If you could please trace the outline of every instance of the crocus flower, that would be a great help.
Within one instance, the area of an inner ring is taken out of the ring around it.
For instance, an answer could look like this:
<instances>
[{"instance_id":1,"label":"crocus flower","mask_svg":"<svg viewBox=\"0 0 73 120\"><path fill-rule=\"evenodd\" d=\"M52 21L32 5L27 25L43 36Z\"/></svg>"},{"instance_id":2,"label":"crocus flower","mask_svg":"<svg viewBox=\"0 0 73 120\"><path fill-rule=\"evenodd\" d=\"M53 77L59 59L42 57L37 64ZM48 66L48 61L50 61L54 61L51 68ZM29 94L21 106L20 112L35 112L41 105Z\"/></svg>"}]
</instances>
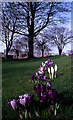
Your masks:
<instances>
[{"instance_id":1,"label":"crocus flower","mask_svg":"<svg viewBox=\"0 0 73 120\"><path fill-rule=\"evenodd\" d=\"M16 99L15 101L15 99L11 100L11 98L8 102L8 103L13 109L17 109Z\"/></svg>"},{"instance_id":2,"label":"crocus flower","mask_svg":"<svg viewBox=\"0 0 73 120\"><path fill-rule=\"evenodd\" d=\"M51 67L52 79L53 79L54 72L54 68L52 67Z\"/></svg>"},{"instance_id":3,"label":"crocus flower","mask_svg":"<svg viewBox=\"0 0 73 120\"><path fill-rule=\"evenodd\" d=\"M49 76L51 80L51 70L49 66L48 70Z\"/></svg>"},{"instance_id":4,"label":"crocus flower","mask_svg":"<svg viewBox=\"0 0 73 120\"><path fill-rule=\"evenodd\" d=\"M35 86L34 84L34 89L38 96L40 96L41 89L40 88L40 84L36 84Z\"/></svg>"},{"instance_id":5,"label":"crocus flower","mask_svg":"<svg viewBox=\"0 0 73 120\"><path fill-rule=\"evenodd\" d=\"M48 61L46 64L46 67L50 66L49 65Z\"/></svg>"},{"instance_id":6,"label":"crocus flower","mask_svg":"<svg viewBox=\"0 0 73 120\"><path fill-rule=\"evenodd\" d=\"M46 66L45 68L45 72L47 70Z\"/></svg>"},{"instance_id":7,"label":"crocus flower","mask_svg":"<svg viewBox=\"0 0 73 120\"><path fill-rule=\"evenodd\" d=\"M51 100L53 100L55 102L57 99L58 95L58 91L55 89L49 89L48 92L48 94Z\"/></svg>"},{"instance_id":8,"label":"crocus flower","mask_svg":"<svg viewBox=\"0 0 73 120\"><path fill-rule=\"evenodd\" d=\"M25 95L23 96L28 98L29 95L30 97L30 93L26 94L23 94Z\"/></svg>"},{"instance_id":9,"label":"crocus flower","mask_svg":"<svg viewBox=\"0 0 73 120\"><path fill-rule=\"evenodd\" d=\"M50 88L51 86L51 81L48 81L47 84L47 88Z\"/></svg>"},{"instance_id":10,"label":"crocus flower","mask_svg":"<svg viewBox=\"0 0 73 120\"><path fill-rule=\"evenodd\" d=\"M55 63L55 69L54 67L55 71L55 78L56 78L57 66Z\"/></svg>"},{"instance_id":11,"label":"crocus flower","mask_svg":"<svg viewBox=\"0 0 73 120\"><path fill-rule=\"evenodd\" d=\"M42 72L44 72L45 68L44 67L40 67L39 70Z\"/></svg>"},{"instance_id":12,"label":"crocus flower","mask_svg":"<svg viewBox=\"0 0 73 120\"><path fill-rule=\"evenodd\" d=\"M53 63L54 62L49 62L49 65L52 65Z\"/></svg>"},{"instance_id":13,"label":"crocus flower","mask_svg":"<svg viewBox=\"0 0 73 120\"><path fill-rule=\"evenodd\" d=\"M29 104L32 104L34 100L34 95L28 95L28 100Z\"/></svg>"},{"instance_id":14,"label":"crocus flower","mask_svg":"<svg viewBox=\"0 0 73 120\"><path fill-rule=\"evenodd\" d=\"M39 75L39 71L37 71L36 74L37 77Z\"/></svg>"},{"instance_id":15,"label":"crocus flower","mask_svg":"<svg viewBox=\"0 0 73 120\"><path fill-rule=\"evenodd\" d=\"M47 92L43 92L45 93L41 92L41 99L43 102L47 101Z\"/></svg>"},{"instance_id":16,"label":"crocus flower","mask_svg":"<svg viewBox=\"0 0 73 120\"><path fill-rule=\"evenodd\" d=\"M55 70L55 79L56 77L57 67L56 63L54 68Z\"/></svg>"},{"instance_id":17,"label":"crocus flower","mask_svg":"<svg viewBox=\"0 0 73 120\"><path fill-rule=\"evenodd\" d=\"M33 81L35 77L34 74L31 74L31 78Z\"/></svg>"},{"instance_id":18,"label":"crocus flower","mask_svg":"<svg viewBox=\"0 0 73 120\"><path fill-rule=\"evenodd\" d=\"M55 67L54 68L56 73L57 71L57 65L55 63Z\"/></svg>"},{"instance_id":19,"label":"crocus flower","mask_svg":"<svg viewBox=\"0 0 73 120\"><path fill-rule=\"evenodd\" d=\"M43 77L45 73L43 71L41 74L42 78Z\"/></svg>"},{"instance_id":20,"label":"crocus flower","mask_svg":"<svg viewBox=\"0 0 73 120\"><path fill-rule=\"evenodd\" d=\"M48 71L49 75L51 73L50 68L49 66Z\"/></svg>"},{"instance_id":21,"label":"crocus flower","mask_svg":"<svg viewBox=\"0 0 73 120\"><path fill-rule=\"evenodd\" d=\"M43 79L46 80L48 78L45 76L43 76Z\"/></svg>"},{"instance_id":22,"label":"crocus flower","mask_svg":"<svg viewBox=\"0 0 73 120\"><path fill-rule=\"evenodd\" d=\"M24 106L26 106L28 102L28 101L27 97L23 97L25 98L20 99L22 98L19 99L20 104Z\"/></svg>"},{"instance_id":23,"label":"crocus flower","mask_svg":"<svg viewBox=\"0 0 73 120\"><path fill-rule=\"evenodd\" d=\"M40 71L38 71L41 76L42 72Z\"/></svg>"},{"instance_id":24,"label":"crocus flower","mask_svg":"<svg viewBox=\"0 0 73 120\"><path fill-rule=\"evenodd\" d=\"M45 61L43 61L42 64L43 67L45 67Z\"/></svg>"},{"instance_id":25,"label":"crocus flower","mask_svg":"<svg viewBox=\"0 0 73 120\"><path fill-rule=\"evenodd\" d=\"M38 78L36 79L41 80L41 76L40 75L36 77Z\"/></svg>"},{"instance_id":26,"label":"crocus flower","mask_svg":"<svg viewBox=\"0 0 73 120\"><path fill-rule=\"evenodd\" d=\"M41 84L40 88L42 93L43 92L46 90L46 85L45 84Z\"/></svg>"},{"instance_id":27,"label":"crocus flower","mask_svg":"<svg viewBox=\"0 0 73 120\"><path fill-rule=\"evenodd\" d=\"M21 99L24 98L24 95L22 95L17 98Z\"/></svg>"}]
</instances>

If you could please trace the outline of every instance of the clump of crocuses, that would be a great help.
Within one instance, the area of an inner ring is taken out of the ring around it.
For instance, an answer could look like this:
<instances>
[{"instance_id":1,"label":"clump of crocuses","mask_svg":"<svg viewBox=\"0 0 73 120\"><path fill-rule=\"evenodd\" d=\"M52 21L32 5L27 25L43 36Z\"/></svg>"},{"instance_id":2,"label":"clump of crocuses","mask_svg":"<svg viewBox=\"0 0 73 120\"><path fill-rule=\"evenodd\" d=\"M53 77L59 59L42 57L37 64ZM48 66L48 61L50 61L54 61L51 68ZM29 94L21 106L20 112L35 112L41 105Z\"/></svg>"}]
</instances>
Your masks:
<instances>
[{"instance_id":1,"label":"clump of crocuses","mask_svg":"<svg viewBox=\"0 0 73 120\"><path fill-rule=\"evenodd\" d=\"M47 84L36 84L34 85L34 89L38 96L39 96L40 100L44 101L42 102L48 101L48 99L53 101L56 102L58 97L58 91L56 89L52 89L51 86L51 81L48 81Z\"/></svg>"},{"instance_id":2,"label":"clump of crocuses","mask_svg":"<svg viewBox=\"0 0 73 120\"><path fill-rule=\"evenodd\" d=\"M43 61L42 64L38 70L35 74L31 74L31 80L34 80L34 82L37 81L35 82L45 81L48 79L46 78L52 79L56 78L57 71L58 67L56 63L55 66L53 62L51 59L46 60L48 61ZM46 74L47 73L50 75L46 76Z\"/></svg>"},{"instance_id":3,"label":"clump of crocuses","mask_svg":"<svg viewBox=\"0 0 73 120\"><path fill-rule=\"evenodd\" d=\"M36 73L37 74L31 74L31 78L34 82L34 90L37 94L40 100L40 101L44 103L45 102L46 104L49 100L51 102L49 103L54 103L54 105L55 105L58 99L58 90L54 89L52 89L52 83L51 79L55 78L54 79L56 78L57 68L57 64L55 64L55 67L53 61L50 59L46 60L48 61L43 61L42 64ZM45 76L48 75L49 72L49 76Z\"/></svg>"},{"instance_id":4,"label":"clump of crocuses","mask_svg":"<svg viewBox=\"0 0 73 120\"><path fill-rule=\"evenodd\" d=\"M8 103L13 109L17 109L19 106L20 105L24 106L25 108L28 104L32 104L34 100L34 95L29 94L26 94L19 96L15 99L12 100L11 98L8 102Z\"/></svg>"},{"instance_id":5,"label":"clump of crocuses","mask_svg":"<svg viewBox=\"0 0 73 120\"><path fill-rule=\"evenodd\" d=\"M50 59L46 60L48 61L43 61L41 66L40 66L38 70L35 74L31 74L31 76L30 76L32 81L34 81L34 86L33 88L35 92L38 96L39 100L39 104L38 108L42 102L43 103L48 104L46 105L50 107L50 103L54 105L55 110L54 115L56 115L58 95L58 90L54 89L52 89L52 82L53 81L49 80L54 78L54 73L55 75L55 79L56 77L57 69L57 65L55 64L54 68L53 65L53 61ZM33 114L40 116L36 111L36 100L34 98L34 94L31 95L30 93L28 94L26 94L18 96L16 99L10 99L8 102L8 103L12 108L18 112L21 119L28 117L28 119L31 115L31 111L33 111ZM49 77L47 77L47 75L49 72ZM35 108L34 110L32 109ZM44 111L44 108L43 109Z\"/></svg>"},{"instance_id":6,"label":"clump of crocuses","mask_svg":"<svg viewBox=\"0 0 73 120\"><path fill-rule=\"evenodd\" d=\"M29 117L29 112L30 114L29 108L32 104L33 107L34 99L34 94L30 95L32 94L26 94L18 96L16 99L11 99L8 101L8 105L9 105L15 110L18 112L20 117L23 118ZM24 114L24 115L23 116L23 114Z\"/></svg>"}]
</instances>

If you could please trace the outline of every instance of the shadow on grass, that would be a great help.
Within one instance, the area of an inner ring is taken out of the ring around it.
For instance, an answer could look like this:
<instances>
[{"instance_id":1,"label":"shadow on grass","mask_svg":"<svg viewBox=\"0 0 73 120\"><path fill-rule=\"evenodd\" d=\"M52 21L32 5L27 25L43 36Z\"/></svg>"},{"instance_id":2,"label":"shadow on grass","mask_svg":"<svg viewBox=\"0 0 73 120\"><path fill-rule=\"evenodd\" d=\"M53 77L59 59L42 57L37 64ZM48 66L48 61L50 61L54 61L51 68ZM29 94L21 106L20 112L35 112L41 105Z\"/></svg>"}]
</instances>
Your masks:
<instances>
[{"instance_id":1,"label":"shadow on grass","mask_svg":"<svg viewBox=\"0 0 73 120\"><path fill-rule=\"evenodd\" d=\"M73 93L65 91L65 92L59 94L59 100L61 104L61 106L71 106L73 103L73 95L72 97Z\"/></svg>"}]
</instances>

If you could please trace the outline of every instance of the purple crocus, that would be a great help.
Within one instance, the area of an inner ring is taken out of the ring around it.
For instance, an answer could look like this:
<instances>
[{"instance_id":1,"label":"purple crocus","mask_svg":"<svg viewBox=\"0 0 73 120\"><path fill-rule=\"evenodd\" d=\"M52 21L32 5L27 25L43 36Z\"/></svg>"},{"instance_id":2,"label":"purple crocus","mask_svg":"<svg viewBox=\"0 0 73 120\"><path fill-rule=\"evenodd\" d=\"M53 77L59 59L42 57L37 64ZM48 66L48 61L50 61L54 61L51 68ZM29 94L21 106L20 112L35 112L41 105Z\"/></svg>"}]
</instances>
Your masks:
<instances>
[{"instance_id":1,"label":"purple crocus","mask_svg":"<svg viewBox=\"0 0 73 120\"><path fill-rule=\"evenodd\" d=\"M52 65L53 63L54 62L49 62L49 65Z\"/></svg>"},{"instance_id":2,"label":"purple crocus","mask_svg":"<svg viewBox=\"0 0 73 120\"><path fill-rule=\"evenodd\" d=\"M28 104L28 100L27 97L23 97L25 98L19 99L20 104L24 106L26 106Z\"/></svg>"},{"instance_id":3,"label":"purple crocus","mask_svg":"<svg viewBox=\"0 0 73 120\"><path fill-rule=\"evenodd\" d=\"M36 76L39 76L39 71L37 71L36 74Z\"/></svg>"},{"instance_id":4,"label":"purple crocus","mask_svg":"<svg viewBox=\"0 0 73 120\"><path fill-rule=\"evenodd\" d=\"M40 75L36 77L38 78L36 79L41 80L41 76Z\"/></svg>"},{"instance_id":5,"label":"purple crocus","mask_svg":"<svg viewBox=\"0 0 73 120\"><path fill-rule=\"evenodd\" d=\"M47 92L43 92L45 93L41 92L41 99L43 102L47 101Z\"/></svg>"},{"instance_id":6,"label":"purple crocus","mask_svg":"<svg viewBox=\"0 0 73 120\"><path fill-rule=\"evenodd\" d=\"M28 98L29 105L30 104L32 104L34 100L34 93L33 95L29 95Z\"/></svg>"},{"instance_id":7,"label":"purple crocus","mask_svg":"<svg viewBox=\"0 0 73 120\"><path fill-rule=\"evenodd\" d=\"M43 79L46 80L47 78L47 76L43 76Z\"/></svg>"},{"instance_id":8,"label":"purple crocus","mask_svg":"<svg viewBox=\"0 0 73 120\"><path fill-rule=\"evenodd\" d=\"M33 81L35 77L34 74L31 74L31 78Z\"/></svg>"},{"instance_id":9,"label":"purple crocus","mask_svg":"<svg viewBox=\"0 0 73 120\"><path fill-rule=\"evenodd\" d=\"M52 60L50 59L46 60L49 62Z\"/></svg>"},{"instance_id":10,"label":"purple crocus","mask_svg":"<svg viewBox=\"0 0 73 120\"><path fill-rule=\"evenodd\" d=\"M45 72L47 70L46 66L45 68Z\"/></svg>"},{"instance_id":11,"label":"purple crocus","mask_svg":"<svg viewBox=\"0 0 73 120\"><path fill-rule=\"evenodd\" d=\"M16 99L15 101L15 99L11 100L11 98L8 102L8 103L13 109L17 109Z\"/></svg>"},{"instance_id":12,"label":"purple crocus","mask_svg":"<svg viewBox=\"0 0 73 120\"><path fill-rule=\"evenodd\" d=\"M41 93L42 92L46 91L46 85L45 84L41 84L40 89L41 89Z\"/></svg>"},{"instance_id":13,"label":"purple crocus","mask_svg":"<svg viewBox=\"0 0 73 120\"><path fill-rule=\"evenodd\" d=\"M43 68L45 65L45 61L43 61L42 64Z\"/></svg>"},{"instance_id":14,"label":"purple crocus","mask_svg":"<svg viewBox=\"0 0 73 120\"><path fill-rule=\"evenodd\" d=\"M42 78L43 77L45 73L43 71L41 74Z\"/></svg>"},{"instance_id":15,"label":"purple crocus","mask_svg":"<svg viewBox=\"0 0 73 120\"><path fill-rule=\"evenodd\" d=\"M44 67L40 67L39 69L42 73L45 69Z\"/></svg>"},{"instance_id":16,"label":"purple crocus","mask_svg":"<svg viewBox=\"0 0 73 120\"><path fill-rule=\"evenodd\" d=\"M36 84L35 86L34 84L34 89L38 96L40 96L40 92L41 92L40 88L40 84Z\"/></svg>"},{"instance_id":17,"label":"purple crocus","mask_svg":"<svg viewBox=\"0 0 73 120\"><path fill-rule=\"evenodd\" d=\"M47 88L50 88L51 86L51 81L48 81L47 84Z\"/></svg>"},{"instance_id":18,"label":"purple crocus","mask_svg":"<svg viewBox=\"0 0 73 120\"><path fill-rule=\"evenodd\" d=\"M58 91L55 89L49 89L48 94L51 100L53 100L55 102L57 99L58 95Z\"/></svg>"}]
</instances>

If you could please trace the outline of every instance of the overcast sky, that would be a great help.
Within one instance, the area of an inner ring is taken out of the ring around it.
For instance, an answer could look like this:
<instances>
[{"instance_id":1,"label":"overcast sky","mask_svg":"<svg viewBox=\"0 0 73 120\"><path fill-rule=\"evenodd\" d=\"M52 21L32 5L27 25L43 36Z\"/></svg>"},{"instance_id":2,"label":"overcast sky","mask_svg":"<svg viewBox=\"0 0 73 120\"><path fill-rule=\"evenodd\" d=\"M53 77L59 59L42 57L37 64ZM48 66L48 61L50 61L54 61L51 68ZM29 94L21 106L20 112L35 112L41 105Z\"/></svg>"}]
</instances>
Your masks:
<instances>
[{"instance_id":1,"label":"overcast sky","mask_svg":"<svg viewBox=\"0 0 73 120\"><path fill-rule=\"evenodd\" d=\"M71 13L67 14L67 15L69 19L69 22L65 23L64 26L68 27L70 30L72 28L71 23ZM4 45L1 41L0 44L0 52L4 52L5 47L5 43ZM71 44L67 44L64 49L63 52L68 52L66 51L71 49ZM57 53L58 53L58 51L57 47L54 47L52 52ZM65 1L67 0L63 0ZM72 0L68 0L70 1ZM73 8L73 7L72 6L72 8ZM73 12L72 11L72 13L73 13Z\"/></svg>"}]
</instances>

